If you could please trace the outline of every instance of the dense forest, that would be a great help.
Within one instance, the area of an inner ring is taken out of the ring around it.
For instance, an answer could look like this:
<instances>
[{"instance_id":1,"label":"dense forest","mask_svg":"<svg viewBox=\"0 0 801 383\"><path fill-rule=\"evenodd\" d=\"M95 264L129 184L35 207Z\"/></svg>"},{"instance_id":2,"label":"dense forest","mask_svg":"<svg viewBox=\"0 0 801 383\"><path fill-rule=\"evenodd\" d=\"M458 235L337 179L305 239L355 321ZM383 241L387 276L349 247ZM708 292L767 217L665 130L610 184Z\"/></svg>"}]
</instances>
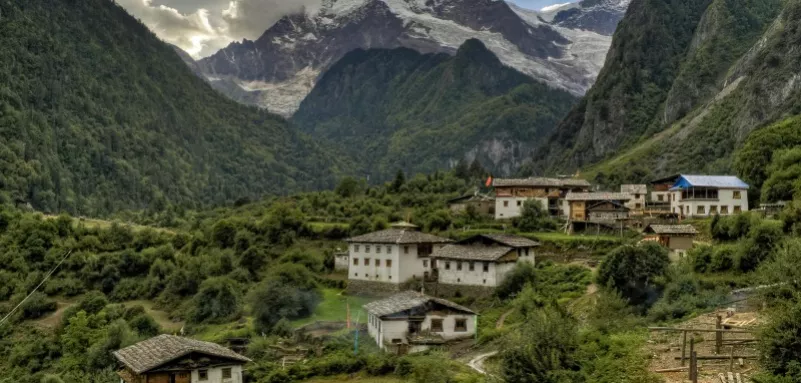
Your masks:
<instances>
[{"instance_id":1,"label":"dense forest","mask_svg":"<svg viewBox=\"0 0 801 383\"><path fill-rule=\"evenodd\" d=\"M0 3L0 152L0 187L3 200L30 203L38 210L96 215L115 211L176 204L190 208L268 193L284 194L296 190L333 186L339 160L293 129L282 118L229 101L191 73L177 54L122 8L108 0L70 1L31 0Z\"/></svg>"},{"instance_id":2,"label":"dense forest","mask_svg":"<svg viewBox=\"0 0 801 383\"><path fill-rule=\"evenodd\" d=\"M300 128L311 135L334 142L345 150L359 163L368 164L368 174L389 180L398 168L411 172L431 172L448 167L465 157L475 158L492 170L508 174L515 172L520 163L536 150L576 100L566 92L550 88L505 65L477 39L465 41L454 56L443 54L421 54L406 48L390 50L357 50L348 54L324 74L293 118Z\"/></svg>"}]
</instances>

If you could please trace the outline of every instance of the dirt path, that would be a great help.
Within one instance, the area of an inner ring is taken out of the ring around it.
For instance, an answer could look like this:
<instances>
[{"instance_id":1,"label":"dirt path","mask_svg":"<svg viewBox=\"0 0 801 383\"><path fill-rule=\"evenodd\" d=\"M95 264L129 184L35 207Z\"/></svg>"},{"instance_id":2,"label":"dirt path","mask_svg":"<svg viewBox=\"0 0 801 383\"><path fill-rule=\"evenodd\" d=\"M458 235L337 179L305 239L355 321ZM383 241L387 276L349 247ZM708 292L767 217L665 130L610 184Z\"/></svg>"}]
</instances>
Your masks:
<instances>
[{"instance_id":1,"label":"dirt path","mask_svg":"<svg viewBox=\"0 0 801 383\"><path fill-rule=\"evenodd\" d=\"M512 314L515 310L514 307L503 314L501 316L496 323L496 329L500 329L502 328L507 317Z\"/></svg>"},{"instance_id":2,"label":"dirt path","mask_svg":"<svg viewBox=\"0 0 801 383\"><path fill-rule=\"evenodd\" d=\"M61 301L57 301L57 310L41 319L35 321L36 324L40 325L49 329L52 329L56 327L61 323L64 313L67 309L75 304L75 302Z\"/></svg>"},{"instance_id":3,"label":"dirt path","mask_svg":"<svg viewBox=\"0 0 801 383\"><path fill-rule=\"evenodd\" d=\"M487 375L487 373L483 366L485 360L495 355L497 355L498 351L495 351L483 354L482 354L475 357L468 362L468 366L478 372L482 374Z\"/></svg>"}]
</instances>

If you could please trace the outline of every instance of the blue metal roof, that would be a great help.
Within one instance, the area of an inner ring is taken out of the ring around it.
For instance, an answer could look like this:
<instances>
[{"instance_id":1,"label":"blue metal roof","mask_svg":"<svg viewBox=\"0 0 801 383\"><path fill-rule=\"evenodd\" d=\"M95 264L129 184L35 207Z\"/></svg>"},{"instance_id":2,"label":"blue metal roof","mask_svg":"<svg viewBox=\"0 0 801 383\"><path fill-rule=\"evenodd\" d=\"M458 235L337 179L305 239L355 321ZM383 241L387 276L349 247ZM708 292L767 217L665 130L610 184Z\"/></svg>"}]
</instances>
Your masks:
<instances>
[{"instance_id":1,"label":"blue metal roof","mask_svg":"<svg viewBox=\"0 0 801 383\"><path fill-rule=\"evenodd\" d=\"M681 175L671 189L672 190L678 190L693 187L703 187L729 189L748 189L750 186L735 176L718 176L696 175Z\"/></svg>"}]
</instances>

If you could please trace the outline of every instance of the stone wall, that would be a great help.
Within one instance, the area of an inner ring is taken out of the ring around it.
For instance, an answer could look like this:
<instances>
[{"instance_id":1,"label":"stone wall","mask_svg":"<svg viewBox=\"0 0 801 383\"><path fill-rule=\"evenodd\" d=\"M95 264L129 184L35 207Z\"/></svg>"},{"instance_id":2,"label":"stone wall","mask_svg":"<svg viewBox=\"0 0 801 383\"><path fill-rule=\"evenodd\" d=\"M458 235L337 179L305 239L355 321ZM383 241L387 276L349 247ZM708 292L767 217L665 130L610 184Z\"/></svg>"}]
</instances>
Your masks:
<instances>
[{"instance_id":1,"label":"stone wall","mask_svg":"<svg viewBox=\"0 0 801 383\"><path fill-rule=\"evenodd\" d=\"M357 280L348 280L347 294L352 295L362 295L378 297L384 296L388 296L401 291L400 285L396 284L371 281Z\"/></svg>"}]
</instances>

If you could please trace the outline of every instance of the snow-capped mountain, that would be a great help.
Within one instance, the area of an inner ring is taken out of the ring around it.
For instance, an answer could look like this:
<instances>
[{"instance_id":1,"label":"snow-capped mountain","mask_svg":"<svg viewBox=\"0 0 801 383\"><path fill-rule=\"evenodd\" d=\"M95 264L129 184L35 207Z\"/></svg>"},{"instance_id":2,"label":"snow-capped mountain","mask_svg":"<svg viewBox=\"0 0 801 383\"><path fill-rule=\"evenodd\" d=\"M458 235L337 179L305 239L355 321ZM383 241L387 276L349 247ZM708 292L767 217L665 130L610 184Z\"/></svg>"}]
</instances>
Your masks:
<instances>
[{"instance_id":1,"label":"snow-capped mountain","mask_svg":"<svg viewBox=\"0 0 801 383\"><path fill-rule=\"evenodd\" d=\"M359 48L385 48L408 47L423 53L438 52L454 53L462 43L471 38L478 38L506 64L554 87L565 89L576 95L583 95L593 83L601 68L612 37L590 31L571 28L547 21L536 12L522 9L500 0L323 0L322 7L316 11L284 17L256 40L233 43L217 53L198 62L207 78L213 81L235 81L243 90L255 92L257 105L286 116L291 115L314 86L320 74L350 51ZM603 7L605 3L626 2L630 0L592 0L596 7ZM624 7L618 18L622 18Z\"/></svg>"},{"instance_id":2,"label":"snow-capped mountain","mask_svg":"<svg viewBox=\"0 0 801 383\"><path fill-rule=\"evenodd\" d=\"M622 16L626 12L631 0L583 0L576 3L569 3L548 7L539 12L542 18L552 24L572 29L576 29L592 31L600 34L612 36Z\"/></svg>"}]
</instances>

